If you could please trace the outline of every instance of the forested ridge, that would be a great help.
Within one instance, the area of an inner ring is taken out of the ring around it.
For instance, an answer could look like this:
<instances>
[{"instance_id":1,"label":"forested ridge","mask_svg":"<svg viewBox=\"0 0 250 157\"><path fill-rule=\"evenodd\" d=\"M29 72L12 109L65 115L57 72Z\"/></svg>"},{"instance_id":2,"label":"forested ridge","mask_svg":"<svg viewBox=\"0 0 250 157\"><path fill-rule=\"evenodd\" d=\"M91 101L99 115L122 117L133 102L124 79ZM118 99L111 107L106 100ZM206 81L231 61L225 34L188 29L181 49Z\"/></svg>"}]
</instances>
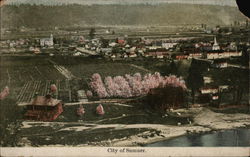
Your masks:
<instances>
[{"instance_id":1,"label":"forested ridge","mask_svg":"<svg viewBox=\"0 0 250 157\"><path fill-rule=\"evenodd\" d=\"M160 26L194 24L223 25L231 25L234 21L245 20L236 7L207 5L189 4L173 4L151 5L147 4L129 5L79 5L75 4L69 5L58 5L54 6L40 5L20 4L22 5L7 5L1 8L2 12L1 14L2 27L7 28L17 28L22 26L34 28L53 27L58 26L62 27L67 26L77 26L100 25L136 25Z\"/></svg>"}]
</instances>

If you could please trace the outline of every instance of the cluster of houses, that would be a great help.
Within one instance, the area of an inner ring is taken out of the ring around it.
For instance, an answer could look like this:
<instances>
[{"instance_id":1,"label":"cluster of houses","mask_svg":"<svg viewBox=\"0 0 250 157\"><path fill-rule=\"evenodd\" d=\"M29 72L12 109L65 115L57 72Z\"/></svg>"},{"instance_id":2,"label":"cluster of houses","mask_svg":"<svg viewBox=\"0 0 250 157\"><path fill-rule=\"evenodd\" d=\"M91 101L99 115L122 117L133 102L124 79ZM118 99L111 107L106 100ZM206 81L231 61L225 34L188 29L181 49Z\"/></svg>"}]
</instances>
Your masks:
<instances>
[{"instance_id":1,"label":"cluster of houses","mask_svg":"<svg viewBox=\"0 0 250 157\"><path fill-rule=\"evenodd\" d=\"M213 42L209 42L189 43L184 46L184 42L192 39L188 38L177 38L155 39L136 38L132 39L127 37L122 37L114 39L106 39L102 38L86 39L82 36L78 36L76 35L72 36L68 39L60 40L56 39L56 43L52 33L49 37L45 38L28 39L10 40L0 42L0 47L5 48L9 51L16 52L18 48L24 48L21 50L26 51L36 54L40 54L43 49L53 49L57 50L57 54L62 55L82 56L87 55L102 55L106 57L114 59L131 58L142 57L164 59L162 58L169 59L182 60L195 58L198 59L206 59L210 60L219 59L242 56L242 52L237 50L237 45L233 42L227 45L219 44L217 41L216 36Z\"/></svg>"},{"instance_id":2,"label":"cluster of houses","mask_svg":"<svg viewBox=\"0 0 250 157\"><path fill-rule=\"evenodd\" d=\"M42 53L41 52L41 48L54 48L54 39L52 33L49 38L38 38L28 39L30 38L22 39L24 38L9 40L1 40L0 43L0 47L2 51L2 53L17 53L30 52L36 54Z\"/></svg>"},{"instance_id":3,"label":"cluster of houses","mask_svg":"<svg viewBox=\"0 0 250 157\"><path fill-rule=\"evenodd\" d=\"M238 57L242 56L242 52L237 50L237 47L235 43L233 42L228 45L223 47L219 46L215 36L213 44L207 43L203 43L195 44L195 46L186 48L183 48L182 52L184 53L176 55L176 59L179 60L196 58L197 59L206 59L211 60L227 58L234 57Z\"/></svg>"},{"instance_id":4,"label":"cluster of houses","mask_svg":"<svg viewBox=\"0 0 250 157\"><path fill-rule=\"evenodd\" d=\"M207 59L211 60L224 58L237 57L242 55L242 52L238 51L237 48L236 43L232 42L225 46L220 46L217 41L216 36L213 42L203 43L204 42L197 43L193 43L186 47L181 44L187 40L183 38L177 39L146 39L142 38L138 39L131 39L123 37L124 38L110 39L96 39L88 40L81 36L73 36L72 39L72 47L75 47L73 55L76 56L84 55L84 52L78 51L77 47L80 43L82 49L85 49L85 51L94 51L98 54L104 55L105 57L109 57L114 59L131 58L142 57L164 59L162 58L170 59L174 59L179 60L196 58L197 59Z\"/></svg>"},{"instance_id":5,"label":"cluster of houses","mask_svg":"<svg viewBox=\"0 0 250 157\"><path fill-rule=\"evenodd\" d=\"M18 52L23 51L28 48L30 44L30 40L29 39L25 39L21 38L22 39L12 40L1 40L0 43L1 53L14 53Z\"/></svg>"},{"instance_id":6,"label":"cluster of houses","mask_svg":"<svg viewBox=\"0 0 250 157\"><path fill-rule=\"evenodd\" d=\"M201 88L200 89L200 98L206 98L205 101L206 102L214 102L218 101L220 97L220 93L227 92L229 89L230 88L229 85L218 85L220 86L213 85L214 80L213 79L211 76L204 76L203 78L204 82L204 86Z\"/></svg>"}]
</instances>

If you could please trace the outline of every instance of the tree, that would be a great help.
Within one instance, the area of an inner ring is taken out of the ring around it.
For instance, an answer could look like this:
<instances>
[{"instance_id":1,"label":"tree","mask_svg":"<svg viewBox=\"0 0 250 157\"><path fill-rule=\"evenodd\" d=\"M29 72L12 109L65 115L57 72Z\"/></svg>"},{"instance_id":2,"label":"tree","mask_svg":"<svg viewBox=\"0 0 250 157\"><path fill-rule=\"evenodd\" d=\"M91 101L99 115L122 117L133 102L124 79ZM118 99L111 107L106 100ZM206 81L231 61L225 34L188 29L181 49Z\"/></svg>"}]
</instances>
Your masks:
<instances>
[{"instance_id":1,"label":"tree","mask_svg":"<svg viewBox=\"0 0 250 157\"><path fill-rule=\"evenodd\" d=\"M89 90L86 91L86 96L89 98L93 96L93 93Z\"/></svg>"},{"instance_id":2,"label":"tree","mask_svg":"<svg viewBox=\"0 0 250 157\"><path fill-rule=\"evenodd\" d=\"M242 100L243 94L249 94L249 70L247 69L232 68L228 68L218 71L217 69L210 72L214 77L215 75L214 79L215 83L219 85L228 85L230 86L232 90L231 90L233 97L233 104L240 104Z\"/></svg>"},{"instance_id":3,"label":"tree","mask_svg":"<svg viewBox=\"0 0 250 157\"><path fill-rule=\"evenodd\" d=\"M170 74L177 74L178 68L177 70L176 62L175 64L174 60L170 63L169 68L171 69L169 70Z\"/></svg>"},{"instance_id":4,"label":"tree","mask_svg":"<svg viewBox=\"0 0 250 157\"><path fill-rule=\"evenodd\" d=\"M203 72L207 71L208 65L207 63L203 62L193 59L191 65L189 69L189 73L187 79L187 84L190 89L191 89L192 102L194 105L195 101L195 93L202 87L204 83L203 76L202 77Z\"/></svg>"},{"instance_id":5,"label":"tree","mask_svg":"<svg viewBox=\"0 0 250 157\"><path fill-rule=\"evenodd\" d=\"M90 39L93 39L95 35L95 31L96 33L95 28L91 28L89 32L89 35Z\"/></svg>"},{"instance_id":6,"label":"tree","mask_svg":"<svg viewBox=\"0 0 250 157\"><path fill-rule=\"evenodd\" d=\"M142 84L142 80L141 75L140 73L136 73L136 74L133 75L135 76L125 75L125 79L126 78L131 89L131 94L134 96L138 96L142 94L142 87L143 89Z\"/></svg>"},{"instance_id":7,"label":"tree","mask_svg":"<svg viewBox=\"0 0 250 157\"><path fill-rule=\"evenodd\" d=\"M130 97L132 96L131 89L129 85L129 84L124 77L120 76L117 76L113 78L114 82L118 88L119 94L116 95L122 97L128 98L126 97Z\"/></svg>"},{"instance_id":8,"label":"tree","mask_svg":"<svg viewBox=\"0 0 250 157\"><path fill-rule=\"evenodd\" d=\"M93 75L91 79L90 86L94 92L99 96L97 97L103 98L108 96L108 94L102 80L100 75L97 73L93 74Z\"/></svg>"},{"instance_id":9,"label":"tree","mask_svg":"<svg viewBox=\"0 0 250 157\"><path fill-rule=\"evenodd\" d=\"M98 97L121 97L126 98L130 97L143 96L148 94L150 90L151 89L165 86L167 85L175 87L180 87L184 89L186 89L185 81L180 77L181 78L179 78L174 75L166 76L162 76L157 72L153 74L146 74L143 78L140 73L135 73L133 76L126 74L124 78L124 76L117 76L113 77L109 76L104 79L104 84L102 83L101 76L98 74L93 74L92 78L91 79L90 86L95 93L96 93Z\"/></svg>"},{"instance_id":10,"label":"tree","mask_svg":"<svg viewBox=\"0 0 250 157\"><path fill-rule=\"evenodd\" d=\"M167 85L165 86L153 89L151 89L146 98L146 103L152 107L152 108L159 109L163 111L170 108L177 108L183 106L187 102L186 97L186 90L181 87L176 87L169 85Z\"/></svg>"},{"instance_id":11,"label":"tree","mask_svg":"<svg viewBox=\"0 0 250 157\"><path fill-rule=\"evenodd\" d=\"M103 106L100 104L99 104L96 109L96 113L99 115L104 115L105 113Z\"/></svg>"},{"instance_id":12,"label":"tree","mask_svg":"<svg viewBox=\"0 0 250 157\"><path fill-rule=\"evenodd\" d=\"M104 39L103 37L100 38L101 44L101 45L103 48L107 48L109 45L109 40L108 39Z\"/></svg>"}]
</instances>

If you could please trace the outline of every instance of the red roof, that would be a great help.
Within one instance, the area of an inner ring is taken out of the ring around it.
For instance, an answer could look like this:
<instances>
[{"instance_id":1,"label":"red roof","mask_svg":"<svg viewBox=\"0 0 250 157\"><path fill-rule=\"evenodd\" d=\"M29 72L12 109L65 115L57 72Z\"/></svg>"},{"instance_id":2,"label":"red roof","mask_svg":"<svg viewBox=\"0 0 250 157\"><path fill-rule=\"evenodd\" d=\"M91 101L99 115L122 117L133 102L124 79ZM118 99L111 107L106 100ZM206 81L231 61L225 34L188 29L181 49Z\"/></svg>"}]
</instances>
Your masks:
<instances>
[{"instance_id":1,"label":"red roof","mask_svg":"<svg viewBox=\"0 0 250 157\"><path fill-rule=\"evenodd\" d=\"M189 57L186 55L178 55L177 54L176 59L187 59Z\"/></svg>"},{"instance_id":2,"label":"red roof","mask_svg":"<svg viewBox=\"0 0 250 157\"><path fill-rule=\"evenodd\" d=\"M125 40L119 39L118 42L120 44L124 44L125 42Z\"/></svg>"},{"instance_id":3,"label":"red roof","mask_svg":"<svg viewBox=\"0 0 250 157\"><path fill-rule=\"evenodd\" d=\"M27 105L45 106L55 106L60 103L61 103L61 100L51 98L47 98L43 96L37 96L37 97L31 100L30 104Z\"/></svg>"}]
</instances>

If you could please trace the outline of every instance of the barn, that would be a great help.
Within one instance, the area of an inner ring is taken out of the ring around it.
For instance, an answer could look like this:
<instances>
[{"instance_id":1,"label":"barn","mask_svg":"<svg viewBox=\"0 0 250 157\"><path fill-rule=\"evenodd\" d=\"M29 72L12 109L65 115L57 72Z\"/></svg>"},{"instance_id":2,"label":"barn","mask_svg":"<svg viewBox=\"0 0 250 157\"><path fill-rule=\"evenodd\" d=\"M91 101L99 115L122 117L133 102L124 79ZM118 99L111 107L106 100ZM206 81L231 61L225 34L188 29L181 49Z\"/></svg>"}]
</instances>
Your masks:
<instances>
[{"instance_id":1,"label":"barn","mask_svg":"<svg viewBox=\"0 0 250 157\"><path fill-rule=\"evenodd\" d=\"M38 96L31 100L31 102L26 104L26 111L24 115L25 119L31 120L46 121L52 121L56 119L63 111L63 109L62 105L63 105L62 101L57 99L54 99L49 95L45 96Z\"/></svg>"}]
</instances>

